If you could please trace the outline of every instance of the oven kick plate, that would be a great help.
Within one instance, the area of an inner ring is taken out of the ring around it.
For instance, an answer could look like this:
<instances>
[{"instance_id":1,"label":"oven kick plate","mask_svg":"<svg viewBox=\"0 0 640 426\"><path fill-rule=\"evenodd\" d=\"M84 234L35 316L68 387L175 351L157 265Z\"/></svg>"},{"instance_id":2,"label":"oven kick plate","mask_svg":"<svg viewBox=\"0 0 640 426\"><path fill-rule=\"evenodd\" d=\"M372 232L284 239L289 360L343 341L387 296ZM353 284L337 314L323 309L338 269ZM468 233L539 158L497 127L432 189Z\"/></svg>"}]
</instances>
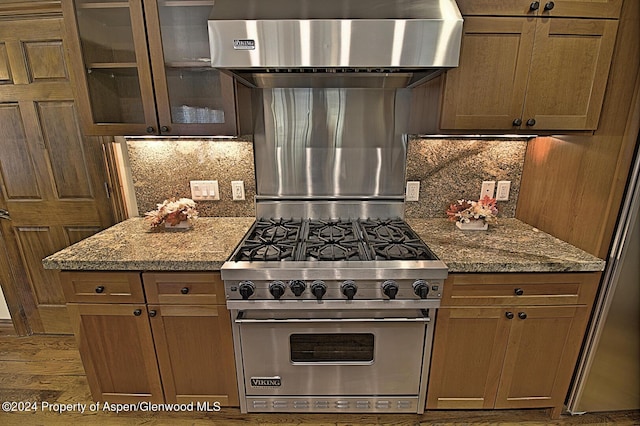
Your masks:
<instances>
[{"instance_id":1,"label":"oven kick plate","mask_svg":"<svg viewBox=\"0 0 640 426\"><path fill-rule=\"evenodd\" d=\"M377 412L400 413L418 413L418 396L401 397L397 396L391 397L313 397L269 397L247 396L247 412L311 412L315 413L326 412L363 413Z\"/></svg>"}]
</instances>

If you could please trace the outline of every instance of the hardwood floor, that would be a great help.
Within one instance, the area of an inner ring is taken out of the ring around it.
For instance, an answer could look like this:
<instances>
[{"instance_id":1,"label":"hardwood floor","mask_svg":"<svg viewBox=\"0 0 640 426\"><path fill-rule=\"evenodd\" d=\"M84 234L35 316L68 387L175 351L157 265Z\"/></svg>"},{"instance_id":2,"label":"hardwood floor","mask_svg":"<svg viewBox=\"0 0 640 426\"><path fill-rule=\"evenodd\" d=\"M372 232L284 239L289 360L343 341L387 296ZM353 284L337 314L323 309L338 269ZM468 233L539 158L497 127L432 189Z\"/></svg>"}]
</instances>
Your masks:
<instances>
[{"instance_id":1,"label":"hardwood floor","mask_svg":"<svg viewBox=\"0 0 640 426\"><path fill-rule=\"evenodd\" d=\"M356 426L385 424L392 425L487 425L491 424L566 425L574 424L587 425L615 424L620 425L640 425L640 411L585 414L581 416L563 416L559 421L550 421L547 410L456 411L430 411L422 415L399 415L319 414L241 414L238 409L224 408L219 412L122 412L118 414L106 411L90 411L89 406L92 402L77 348L73 336L44 335L25 337L10 336L6 331L0 333L0 402L37 402L37 408L29 412L0 412L0 425L51 425L82 424L131 425L239 425L243 424L268 425L351 425ZM56 412L57 404L86 404L86 410L84 414L77 409L62 413Z\"/></svg>"}]
</instances>

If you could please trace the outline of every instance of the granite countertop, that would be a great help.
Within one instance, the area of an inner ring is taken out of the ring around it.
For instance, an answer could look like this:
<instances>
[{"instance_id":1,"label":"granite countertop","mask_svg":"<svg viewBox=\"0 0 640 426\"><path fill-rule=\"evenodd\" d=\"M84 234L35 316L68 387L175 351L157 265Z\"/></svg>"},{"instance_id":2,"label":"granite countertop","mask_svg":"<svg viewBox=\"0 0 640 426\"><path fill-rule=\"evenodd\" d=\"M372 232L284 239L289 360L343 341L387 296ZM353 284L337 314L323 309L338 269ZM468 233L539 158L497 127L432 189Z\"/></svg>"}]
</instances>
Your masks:
<instances>
[{"instance_id":1,"label":"granite countertop","mask_svg":"<svg viewBox=\"0 0 640 426\"><path fill-rule=\"evenodd\" d=\"M162 271L181 270L204 271L219 270L255 220L250 217L203 217L196 220L193 229L182 231L152 231L142 218L129 219L50 256L43 260L45 269L84 270L121 270ZM406 219L410 225L444 263L448 265L450 273L469 272L563 272L600 271L604 269L605 262L571 245L534 228L516 219L501 219L499 224L490 226L488 231L461 231L446 219Z\"/></svg>"},{"instance_id":2,"label":"granite countertop","mask_svg":"<svg viewBox=\"0 0 640 426\"><path fill-rule=\"evenodd\" d=\"M520 221L512 218L502 218L497 225L490 225L487 231L463 231L446 219L407 219L407 221L423 240L448 267L450 273L469 272L583 272L604 270L605 261Z\"/></svg>"},{"instance_id":3,"label":"granite countertop","mask_svg":"<svg viewBox=\"0 0 640 426\"><path fill-rule=\"evenodd\" d=\"M135 270L148 271L153 270L162 271L183 270L202 271L219 270L256 219L252 217L202 217L195 220L192 229L166 231L160 228L152 231L144 218L134 218L126 220L43 259L44 269L83 270Z\"/></svg>"}]
</instances>

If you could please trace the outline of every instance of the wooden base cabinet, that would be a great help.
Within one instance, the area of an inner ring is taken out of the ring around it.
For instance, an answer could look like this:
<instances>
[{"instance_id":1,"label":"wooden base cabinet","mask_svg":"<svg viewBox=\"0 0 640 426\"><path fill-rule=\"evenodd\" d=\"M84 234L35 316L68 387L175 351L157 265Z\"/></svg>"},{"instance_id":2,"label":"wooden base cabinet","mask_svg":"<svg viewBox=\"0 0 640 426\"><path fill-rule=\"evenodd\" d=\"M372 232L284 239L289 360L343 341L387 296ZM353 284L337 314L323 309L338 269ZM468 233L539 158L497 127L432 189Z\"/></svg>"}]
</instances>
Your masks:
<instances>
[{"instance_id":1,"label":"wooden base cabinet","mask_svg":"<svg viewBox=\"0 0 640 426\"><path fill-rule=\"evenodd\" d=\"M61 276L71 318L83 363L94 400L118 403L133 403L141 401L177 403L202 402L217 403L221 406L239 406L230 319L230 315L224 303L224 288L219 273L150 273L130 272L61 272Z\"/></svg>"},{"instance_id":2,"label":"wooden base cabinet","mask_svg":"<svg viewBox=\"0 0 640 426\"><path fill-rule=\"evenodd\" d=\"M599 280L600 273L580 273L576 274L463 274L450 276L445 285L442 308L438 310L426 407L432 409L552 408L554 416L560 414L578 354Z\"/></svg>"}]
</instances>

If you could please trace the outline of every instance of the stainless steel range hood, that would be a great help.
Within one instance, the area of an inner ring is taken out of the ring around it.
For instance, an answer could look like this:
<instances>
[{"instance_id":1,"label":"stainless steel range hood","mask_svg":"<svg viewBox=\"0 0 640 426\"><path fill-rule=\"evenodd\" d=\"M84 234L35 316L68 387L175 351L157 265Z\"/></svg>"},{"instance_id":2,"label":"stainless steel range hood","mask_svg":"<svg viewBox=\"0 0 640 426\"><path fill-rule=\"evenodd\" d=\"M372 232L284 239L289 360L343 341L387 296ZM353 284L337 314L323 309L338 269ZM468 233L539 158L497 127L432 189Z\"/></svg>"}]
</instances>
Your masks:
<instances>
[{"instance_id":1,"label":"stainless steel range hood","mask_svg":"<svg viewBox=\"0 0 640 426\"><path fill-rule=\"evenodd\" d=\"M233 73L247 84L257 87L349 87L386 88L409 87L418 84L444 69L457 66L462 32L462 18L454 0L216 0L209 21L209 32L212 66Z\"/></svg>"}]
</instances>

